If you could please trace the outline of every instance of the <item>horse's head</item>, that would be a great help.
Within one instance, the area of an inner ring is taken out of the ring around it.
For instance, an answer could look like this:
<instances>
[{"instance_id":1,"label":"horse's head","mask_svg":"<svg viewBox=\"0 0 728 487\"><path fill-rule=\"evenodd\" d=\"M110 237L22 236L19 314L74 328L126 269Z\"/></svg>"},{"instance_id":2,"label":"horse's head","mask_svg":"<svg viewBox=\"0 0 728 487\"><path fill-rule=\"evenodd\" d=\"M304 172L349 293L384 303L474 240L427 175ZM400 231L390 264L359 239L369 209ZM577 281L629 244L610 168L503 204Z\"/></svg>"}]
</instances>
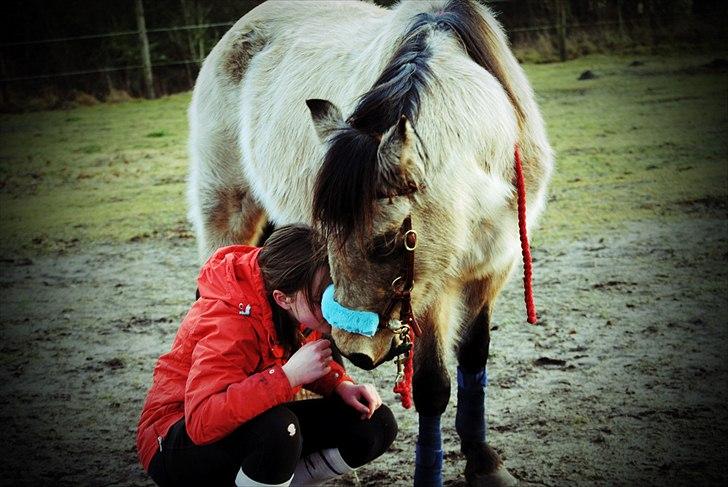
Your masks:
<instances>
[{"instance_id":1,"label":"horse's head","mask_svg":"<svg viewBox=\"0 0 728 487\"><path fill-rule=\"evenodd\" d=\"M333 337L340 351L356 365L365 369L372 369L402 351L401 344L389 327L399 316L401 303L393 300L395 291L402 285L406 250L407 228L402 225L410 216L413 230L419 233L414 269L416 284L411 296L413 309L416 315L420 314L432 300L433 293L445 279L445 272L452 254L445 229L449 224L437 216L447 217L427 202L424 172L425 152L413 127L407 117L402 116L382 133L365 133L344 121L335 105L325 100L308 100L317 134L327 148L324 163L318 175L314 199L314 221L320 225L328 237L329 260L336 291L335 300L346 308L376 312L379 316L379 329L372 338L334 328Z\"/></svg>"}]
</instances>

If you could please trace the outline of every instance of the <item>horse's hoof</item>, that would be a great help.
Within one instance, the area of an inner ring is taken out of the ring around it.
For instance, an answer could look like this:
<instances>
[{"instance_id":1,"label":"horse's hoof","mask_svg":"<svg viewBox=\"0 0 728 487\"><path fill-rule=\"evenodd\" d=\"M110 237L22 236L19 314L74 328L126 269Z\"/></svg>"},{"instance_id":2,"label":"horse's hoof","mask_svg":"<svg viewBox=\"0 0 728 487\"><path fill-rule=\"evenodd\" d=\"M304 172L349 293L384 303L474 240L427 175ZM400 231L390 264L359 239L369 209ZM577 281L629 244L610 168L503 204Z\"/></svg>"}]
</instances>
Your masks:
<instances>
[{"instance_id":1,"label":"horse's hoof","mask_svg":"<svg viewBox=\"0 0 728 487\"><path fill-rule=\"evenodd\" d=\"M467 485L470 487L513 487L518 486L519 482L505 467L502 466L494 472L486 474L480 473L474 473L470 475L466 475Z\"/></svg>"}]
</instances>

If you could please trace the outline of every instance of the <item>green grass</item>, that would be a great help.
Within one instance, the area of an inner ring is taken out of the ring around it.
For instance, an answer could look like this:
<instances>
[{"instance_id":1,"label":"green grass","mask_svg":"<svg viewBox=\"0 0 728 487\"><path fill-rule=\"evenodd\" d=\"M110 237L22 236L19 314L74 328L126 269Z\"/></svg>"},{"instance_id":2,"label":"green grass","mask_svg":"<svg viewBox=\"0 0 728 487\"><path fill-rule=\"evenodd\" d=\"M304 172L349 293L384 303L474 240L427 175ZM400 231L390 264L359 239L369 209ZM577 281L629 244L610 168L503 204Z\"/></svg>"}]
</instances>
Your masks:
<instances>
[{"instance_id":1,"label":"green grass","mask_svg":"<svg viewBox=\"0 0 728 487\"><path fill-rule=\"evenodd\" d=\"M113 105L100 105L72 110L3 116L0 155L0 204L3 226L1 248L4 253L13 252L53 250L83 243L114 242L158 236L185 235L185 178L187 171L186 140L187 135L186 110L191 95L183 94L152 101L136 101Z\"/></svg>"},{"instance_id":2,"label":"green grass","mask_svg":"<svg viewBox=\"0 0 728 487\"><path fill-rule=\"evenodd\" d=\"M671 57L640 56L643 66L628 67L635 57L591 56L564 63L525 66L537 94L558 159L548 209L534 238L536 243L568 239L620 228L628 222L691 217L685 211L695 206L725 209L728 195L727 74L690 69L706 63L719 55L686 55ZM138 101L60 111L0 116L0 214L2 221L2 255L44 252L95 243L189 235L185 221L186 117L189 93L152 101ZM590 69L600 76L595 80L577 81L580 72Z\"/></svg>"},{"instance_id":3,"label":"green grass","mask_svg":"<svg viewBox=\"0 0 728 487\"><path fill-rule=\"evenodd\" d=\"M725 208L728 194L728 170L727 115L728 75L692 69L710 61L713 57L707 56L639 57L644 66L628 67L635 57L591 56L565 63L527 66L527 71L537 93L557 159L557 168L550 193L552 199L536 236L536 242L573 238L623 227L625 223L645 220L682 218L696 206ZM581 81L577 79L585 69L597 73L598 79Z\"/></svg>"}]
</instances>

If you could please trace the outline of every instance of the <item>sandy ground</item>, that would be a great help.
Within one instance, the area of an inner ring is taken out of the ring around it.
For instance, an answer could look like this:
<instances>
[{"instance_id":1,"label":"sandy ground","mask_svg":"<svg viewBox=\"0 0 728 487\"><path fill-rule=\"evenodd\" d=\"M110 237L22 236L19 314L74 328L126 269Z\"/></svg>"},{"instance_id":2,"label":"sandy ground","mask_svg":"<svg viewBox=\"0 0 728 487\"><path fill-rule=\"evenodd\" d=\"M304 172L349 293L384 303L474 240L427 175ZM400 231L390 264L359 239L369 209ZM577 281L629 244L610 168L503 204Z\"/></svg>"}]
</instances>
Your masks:
<instances>
[{"instance_id":1,"label":"sandy ground","mask_svg":"<svg viewBox=\"0 0 728 487\"><path fill-rule=\"evenodd\" d=\"M549 245L535 249L536 294L542 325L525 324L520 279L514 277L497 306L489 366L489 438L515 476L534 485L725 485L728 480L728 359L727 298L728 217L725 206L706 208L696 202L678 222L631 224L626 229L588 236L577 242ZM137 463L134 441L136 423L156 358L169 347L178 324L192 299L197 266L193 240L182 239L90 248L34 259L3 259L0 263L1 310L0 365L0 418L4 435L0 475L1 485L152 485ZM417 414L402 409L391 391L394 365L369 374L399 418L401 432L390 453L335 485L409 485L413 467ZM454 429L455 398L451 399L444 421L445 486L462 486L464 463ZM354 371L360 381L368 377L364 371Z\"/></svg>"}]
</instances>

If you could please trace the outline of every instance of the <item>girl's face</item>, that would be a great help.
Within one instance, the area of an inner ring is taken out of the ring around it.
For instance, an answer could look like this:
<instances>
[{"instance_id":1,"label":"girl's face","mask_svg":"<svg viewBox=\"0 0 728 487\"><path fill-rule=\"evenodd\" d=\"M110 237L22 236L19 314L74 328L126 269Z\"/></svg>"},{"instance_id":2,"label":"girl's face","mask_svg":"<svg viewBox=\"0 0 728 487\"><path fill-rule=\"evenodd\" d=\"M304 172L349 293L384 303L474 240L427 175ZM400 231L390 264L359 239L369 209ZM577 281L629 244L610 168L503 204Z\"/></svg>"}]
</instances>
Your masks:
<instances>
[{"instance_id":1,"label":"girl's face","mask_svg":"<svg viewBox=\"0 0 728 487\"><path fill-rule=\"evenodd\" d=\"M300 290L289 296L286 296L280 300L276 299L276 302L283 308L287 310L291 317L308 328L318 332L329 334L331 333L331 326L323 317L321 310L321 296L313 296L313 302L310 307L306 299L304 291ZM329 279L328 269L322 268L317 272L313 285L313 289L326 288L322 285Z\"/></svg>"}]
</instances>

